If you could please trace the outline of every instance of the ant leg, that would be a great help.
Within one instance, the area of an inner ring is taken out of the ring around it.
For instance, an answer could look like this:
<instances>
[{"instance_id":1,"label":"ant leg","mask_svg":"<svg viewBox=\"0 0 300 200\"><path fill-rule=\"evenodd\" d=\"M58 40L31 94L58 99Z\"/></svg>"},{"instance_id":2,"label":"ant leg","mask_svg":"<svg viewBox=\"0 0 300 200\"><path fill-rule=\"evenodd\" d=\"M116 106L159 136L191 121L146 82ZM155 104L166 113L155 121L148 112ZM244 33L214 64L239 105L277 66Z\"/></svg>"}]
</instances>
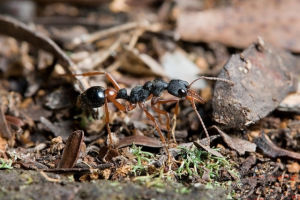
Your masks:
<instances>
[{"instance_id":1,"label":"ant leg","mask_svg":"<svg viewBox=\"0 0 300 200\"><path fill-rule=\"evenodd\" d=\"M153 115L149 113L144 104L145 103L138 103L140 108L143 110L149 120L150 119L154 124L156 129L159 134L161 140L165 148L166 152L168 156L168 162L170 162L170 157L171 159L169 152L167 144L165 138L162 133L160 128L156 120Z\"/></svg>"},{"instance_id":2,"label":"ant leg","mask_svg":"<svg viewBox=\"0 0 300 200\"><path fill-rule=\"evenodd\" d=\"M111 132L109 125L109 120L110 122L109 118L108 103L107 98L105 98L105 102L104 106L105 112L105 118L106 128L108 133L109 139L109 148L111 148L112 144L113 144Z\"/></svg>"},{"instance_id":3,"label":"ant leg","mask_svg":"<svg viewBox=\"0 0 300 200\"><path fill-rule=\"evenodd\" d=\"M114 87L118 92L121 88L117 82L109 73L105 72L102 72L96 71L94 72L89 72L77 74L73 74L73 76L90 76L101 75L105 75L107 79Z\"/></svg>"},{"instance_id":4,"label":"ant leg","mask_svg":"<svg viewBox=\"0 0 300 200\"><path fill-rule=\"evenodd\" d=\"M151 107L160 117L160 114L164 115L166 118L166 126L168 133L168 141L170 141L171 137L171 133L170 120L169 113L167 111L160 109L160 107L155 107L156 103L159 106L161 105L159 104L164 104L174 102L178 103L179 101L178 99L174 99L164 100L157 98L153 98L151 101ZM176 142L175 137L173 133L172 133L175 144ZM177 114L177 113L175 114L176 116ZM178 109L178 107L176 108ZM178 110L176 111L178 112Z\"/></svg>"},{"instance_id":5,"label":"ant leg","mask_svg":"<svg viewBox=\"0 0 300 200\"><path fill-rule=\"evenodd\" d=\"M203 128L205 133L208 140L208 145L210 142L210 138L208 132L204 123L201 117L201 116L197 110L194 99L194 97L192 97L188 98L188 99L192 105L193 109L196 113L199 120Z\"/></svg>"}]
</instances>

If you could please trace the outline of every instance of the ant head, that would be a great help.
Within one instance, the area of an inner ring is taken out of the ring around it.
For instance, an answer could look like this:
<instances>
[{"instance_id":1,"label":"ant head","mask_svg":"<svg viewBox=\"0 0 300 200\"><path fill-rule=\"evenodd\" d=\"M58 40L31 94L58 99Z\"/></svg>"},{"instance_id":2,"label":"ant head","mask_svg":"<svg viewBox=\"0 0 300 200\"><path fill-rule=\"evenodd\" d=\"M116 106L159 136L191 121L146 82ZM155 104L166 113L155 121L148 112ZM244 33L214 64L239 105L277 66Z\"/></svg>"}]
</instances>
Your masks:
<instances>
[{"instance_id":1,"label":"ant head","mask_svg":"<svg viewBox=\"0 0 300 200\"><path fill-rule=\"evenodd\" d=\"M94 86L92 87L91 87L85 91L80 95L80 100L82 105L85 105L91 108L95 108L103 106L103 105L105 102L105 90L103 87L99 86Z\"/></svg>"},{"instance_id":2,"label":"ant head","mask_svg":"<svg viewBox=\"0 0 300 200\"><path fill-rule=\"evenodd\" d=\"M176 80L171 80L168 85L167 91L171 94L177 97L182 98L186 97L188 93L188 89L189 83L186 81L175 79Z\"/></svg>"}]
</instances>

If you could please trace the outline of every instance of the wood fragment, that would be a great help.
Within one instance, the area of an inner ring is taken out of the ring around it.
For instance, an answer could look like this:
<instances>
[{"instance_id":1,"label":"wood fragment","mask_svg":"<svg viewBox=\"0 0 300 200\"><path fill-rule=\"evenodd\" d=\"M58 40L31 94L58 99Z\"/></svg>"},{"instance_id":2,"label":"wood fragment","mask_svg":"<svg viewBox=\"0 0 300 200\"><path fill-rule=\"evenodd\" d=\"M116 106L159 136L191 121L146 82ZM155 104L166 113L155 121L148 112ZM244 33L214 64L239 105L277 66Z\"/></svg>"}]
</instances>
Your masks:
<instances>
[{"instance_id":1,"label":"wood fragment","mask_svg":"<svg viewBox=\"0 0 300 200\"><path fill-rule=\"evenodd\" d=\"M83 143L84 133L82 130L76 130L78 131L74 131L69 137L66 143L66 145L63 151L62 159L60 161L57 168L72 168L76 162L79 156L82 144Z\"/></svg>"}]
</instances>

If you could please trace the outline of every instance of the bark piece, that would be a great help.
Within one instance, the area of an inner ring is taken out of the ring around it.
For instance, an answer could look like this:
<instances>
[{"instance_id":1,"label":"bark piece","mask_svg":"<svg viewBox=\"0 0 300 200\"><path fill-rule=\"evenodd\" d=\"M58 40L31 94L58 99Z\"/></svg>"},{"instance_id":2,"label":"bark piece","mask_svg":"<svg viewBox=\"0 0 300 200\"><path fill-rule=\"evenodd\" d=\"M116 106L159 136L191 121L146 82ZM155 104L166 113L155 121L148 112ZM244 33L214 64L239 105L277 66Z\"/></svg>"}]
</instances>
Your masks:
<instances>
[{"instance_id":1,"label":"bark piece","mask_svg":"<svg viewBox=\"0 0 300 200\"><path fill-rule=\"evenodd\" d=\"M233 55L224 67L219 76L221 78L225 78L234 82L233 87L223 82L217 82L215 87L213 99L213 114L214 120L228 128L233 128L240 129L264 117L276 108L280 103L289 93L297 90L297 81L294 76L297 70L297 61L294 56L285 51L272 47L264 42L261 38L258 42L252 45L240 54Z\"/></svg>"},{"instance_id":2,"label":"bark piece","mask_svg":"<svg viewBox=\"0 0 300 200\"><path fill-rule=\"evenodd\" d=\"M287 0L283 1L273 0L247 0L245 1L240 1L233 6L229 7L222 7L199 12L183 11L179 16L177 22L177 32L182 39L184 40L196 42L202 41L209 42L220 42L224 44L241 48L245 48L254 41L259 36L263 37L267 41L276 46L288 49L295 52L300 52L300 40L299 36L300 28L300 14L299 16L300 5L298 0Z\"/></svg>"}]
</instances>

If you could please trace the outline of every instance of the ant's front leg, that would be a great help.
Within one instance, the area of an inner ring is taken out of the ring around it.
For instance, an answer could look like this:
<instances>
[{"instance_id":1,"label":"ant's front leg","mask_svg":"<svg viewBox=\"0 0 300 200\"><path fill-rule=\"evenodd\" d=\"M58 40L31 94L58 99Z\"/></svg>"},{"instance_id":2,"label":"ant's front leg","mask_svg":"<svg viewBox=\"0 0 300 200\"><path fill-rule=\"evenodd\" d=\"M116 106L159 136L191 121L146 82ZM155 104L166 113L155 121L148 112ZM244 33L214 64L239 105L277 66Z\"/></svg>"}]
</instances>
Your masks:
<instances>
[{"instance_id":1,"label":"ant's front leg","mask_svg":"<svg viewBox=\"0 0 300 200\"><path fill-rule=\"evenodd\" d=\"M168 140L169 142L171 137L171 133L172 131L172 136L175 143L176 143L175 135L173 130L171 131L170 123L170 119L169 114L167 111L160 109L160 105L163 104L169 103L176 102L175 112L174 117L176 118L178 114L179 105L179 99L171 99L165 100L161 99L158 97L153 97L151 101L151 107L153 110L154 111L160 115L161 114L165 116L166 120L166 126L168 133ZM157 106L157 107L155 106L156 104Z\"/></svg>"},{"instance_id":2,"label":"ant's front leg","mask_svg":"<svg viewBox=\"0 0 300 200\"><path fill-rule=\"evenodd\" d=\"M195 103L195 100L201 102L202 100L190 94L191 95L189 95L186 97L188 101L189 100L192 106L192 107L196 114L202 126L208 140L208 144L210 144L210 138L208 132L204 123L201 117L201 116L197 110Z\"/></svg>"}]
</instances>

